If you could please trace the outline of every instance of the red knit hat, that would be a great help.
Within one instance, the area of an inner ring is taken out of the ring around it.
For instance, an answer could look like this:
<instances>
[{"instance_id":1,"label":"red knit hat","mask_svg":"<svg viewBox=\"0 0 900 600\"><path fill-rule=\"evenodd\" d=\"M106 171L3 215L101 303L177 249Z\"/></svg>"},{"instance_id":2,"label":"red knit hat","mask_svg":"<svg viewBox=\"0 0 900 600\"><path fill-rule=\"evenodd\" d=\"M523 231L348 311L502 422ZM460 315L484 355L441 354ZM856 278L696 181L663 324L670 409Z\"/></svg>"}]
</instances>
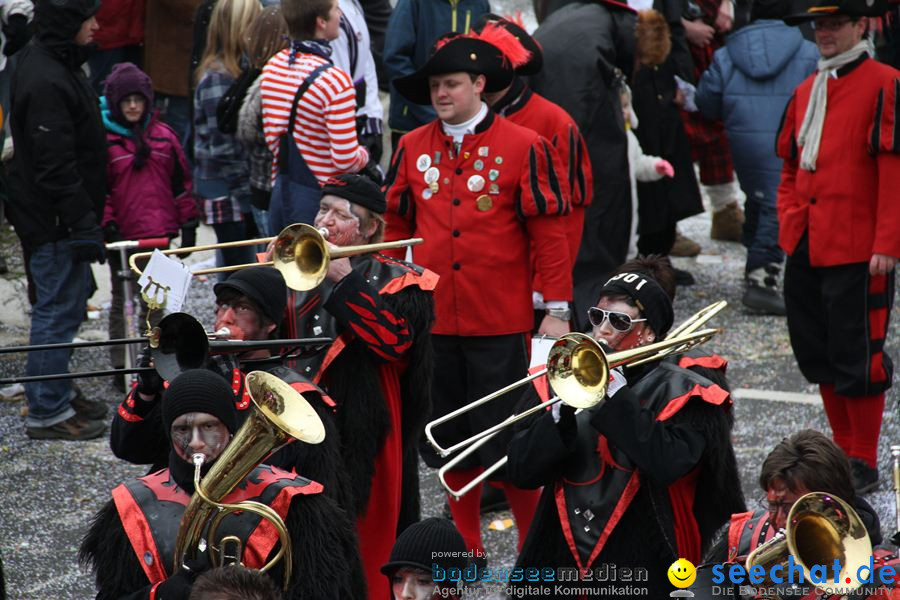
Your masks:
<instances>
[{"instance_id":1,"label":"red knit hat","mask_svg":"<svg viewBox=\"0 0 900 600\"><path fill-rule=\"evenodd\" d=\"M107 99L108 107L116 121L127 125L127 121L121 111L120 104L123 99L131 94L140 94L147 100L147 114L152 108L154 100L153 84L149 76L135 65L129 62L123 62L115 65L110 73L104 81L104 94Z\"/></svg>"}]
</instances>

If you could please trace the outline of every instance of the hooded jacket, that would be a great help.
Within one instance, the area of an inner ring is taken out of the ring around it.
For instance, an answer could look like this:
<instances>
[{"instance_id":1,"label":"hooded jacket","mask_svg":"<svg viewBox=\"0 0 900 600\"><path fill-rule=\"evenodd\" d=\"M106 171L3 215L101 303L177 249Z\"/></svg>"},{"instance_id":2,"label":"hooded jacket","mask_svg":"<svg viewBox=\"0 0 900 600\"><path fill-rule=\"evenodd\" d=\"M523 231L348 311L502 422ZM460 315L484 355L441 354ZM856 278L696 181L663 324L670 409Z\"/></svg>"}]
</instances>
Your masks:
<instances>
[{"instance_id":1,"label":"hooded jacket","mask_svg":"<svg viewBox=\"0 0 900 600\"><path fill-rule=\"evenodd\" d=\"M106 184L106 144L97 96L80 68L85 59L84 49L73 42L83 22L97 11L98 0L44 0L37 4L35 12L35 38L19 55L19 62L11 83L11 130L15 145L8 215L23 243L31 247L68 238L70 226L89 213L99 222L103 212Z\"/></svg>"},{"instance_id":2,"label":"hooded jacket","mask_svg":"<svg viewBox=\"0 0 900 600\"><path fill-rule=\"evenodd\" d=\"M723 120L732 152L735 169L745 193L773 203L781 174L782 163L773 150L781 117L794 90L806 77L815 71L819 54L814 44L804 40L798 29L773 20L760 20L728 37L725 47L716 51L712 64L702 77L696 95L696 104L707 118Z\"/></svg>"}]
</instances>

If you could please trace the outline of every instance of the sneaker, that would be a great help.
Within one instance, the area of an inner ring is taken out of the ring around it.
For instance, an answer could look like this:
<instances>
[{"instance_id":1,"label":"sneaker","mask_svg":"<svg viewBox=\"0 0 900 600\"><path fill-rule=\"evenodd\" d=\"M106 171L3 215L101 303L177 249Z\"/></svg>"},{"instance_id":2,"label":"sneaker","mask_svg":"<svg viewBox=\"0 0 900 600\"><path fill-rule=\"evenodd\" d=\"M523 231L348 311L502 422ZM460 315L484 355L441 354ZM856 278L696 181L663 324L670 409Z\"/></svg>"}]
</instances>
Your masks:
<instances>
[{"instance_id":1,"label":"sneaker","mask_svg":"<svg viewBox=\"0 0 900 600\"><path fill-rule=\"evenodd\" d=\"M865 461L858 458L850 457L851 475L853 486L857 494L866 494L875 490L879 484L878 469L872 467Z\"/></svg>"},{"instance_id":2,"label":"sneaker","mask_svg":"<svg viewBox=\"0 0 900 600\"><path fill-rule=\"evenodd\" d=\"M740 242L745 219L743 211L735 200L712 214L712 223L710 236L712 240Z\"/></svg>"},{"instance_id":3,"label":"sneaker","mask_svg":"<svg viewBox=\"0 0 900 600\"><path fill-rule=\"evenodd\" d=\"M107 414L107 406L103 401L95 400L90 400L85 397L80 389L76 387L76 396L72 399L70 403L77 415L89 420L104 420Z\"/></svg>"},{"instance_id":4,"label":"sneaker","mask_svg":"<svg viewBox=\"0 0 900 600\"><path fill-rule=\"evenodd\" d=\"M741 301L746 307L758 312L779 316L786 316L786 311L783 297L780 291L780 265L772 263L749 272L746 276L746 289Z\"/></svg>"},{"instance_id":5,"label":"sneaker","mask_svg":"<svg viewBox=\"0 0 900 600\"><path fill-rule=\"evenodd\" d=\"M691 239L684 236L679 232L676 232L676 238L672 247L669 252L669 256L682 257L696 257L701 251L701 246L696 242Z\"/></svg>"},{"instance_id":6,"label":"sneaker","mask_svg":"<svg viewBox=\"0 0 900 600\"><path fill-rule=\"evenodd\" d=\"M80 441L94 439L103 435L106 429L106 421L86 419L76 414L64 421L48 427L26 427L26 433L29 438L39 440L59 440Z\"/></svg>"}]
</instances>

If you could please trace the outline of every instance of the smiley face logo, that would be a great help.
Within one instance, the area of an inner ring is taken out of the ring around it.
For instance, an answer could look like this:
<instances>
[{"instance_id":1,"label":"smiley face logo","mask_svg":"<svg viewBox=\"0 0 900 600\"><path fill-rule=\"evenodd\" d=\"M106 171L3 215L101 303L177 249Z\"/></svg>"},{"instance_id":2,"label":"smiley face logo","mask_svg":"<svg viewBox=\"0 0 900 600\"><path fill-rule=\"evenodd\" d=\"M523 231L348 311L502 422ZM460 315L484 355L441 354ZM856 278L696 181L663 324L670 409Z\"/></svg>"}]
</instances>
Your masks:
<instances>
[{"instance_id":1,"label":"smiley face logo","mask_svg":"<svg viewBox=\"0 0 900 600\"><path fill-rule=\"evenodd\" d=\"M690 561L680 558L669 567L667 572L668 578L671 584L677 588L686 588L693 584L696 578L696 569Z\"/></svg>"}]
</instances>

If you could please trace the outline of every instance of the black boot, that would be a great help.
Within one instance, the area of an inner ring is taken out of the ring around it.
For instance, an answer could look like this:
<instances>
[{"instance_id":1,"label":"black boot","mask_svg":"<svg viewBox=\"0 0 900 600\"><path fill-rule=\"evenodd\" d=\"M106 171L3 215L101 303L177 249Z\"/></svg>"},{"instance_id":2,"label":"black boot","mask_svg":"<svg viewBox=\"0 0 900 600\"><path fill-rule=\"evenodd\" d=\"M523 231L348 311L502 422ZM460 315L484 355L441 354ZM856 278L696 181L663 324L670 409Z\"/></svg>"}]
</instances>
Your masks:
<instances>
[{"instance_id":1,"label":"black boot","mask_svg":"<svg viewBox=\"0 0 900 600\"><path fill-rule=\"evenodd\" d=\"M749 272L746 276L746 289L741 301L746 307L759 312L783 317L786 313L784 300L780 291L780 266L772 263Z\"/></svg>"}]
</instances>

